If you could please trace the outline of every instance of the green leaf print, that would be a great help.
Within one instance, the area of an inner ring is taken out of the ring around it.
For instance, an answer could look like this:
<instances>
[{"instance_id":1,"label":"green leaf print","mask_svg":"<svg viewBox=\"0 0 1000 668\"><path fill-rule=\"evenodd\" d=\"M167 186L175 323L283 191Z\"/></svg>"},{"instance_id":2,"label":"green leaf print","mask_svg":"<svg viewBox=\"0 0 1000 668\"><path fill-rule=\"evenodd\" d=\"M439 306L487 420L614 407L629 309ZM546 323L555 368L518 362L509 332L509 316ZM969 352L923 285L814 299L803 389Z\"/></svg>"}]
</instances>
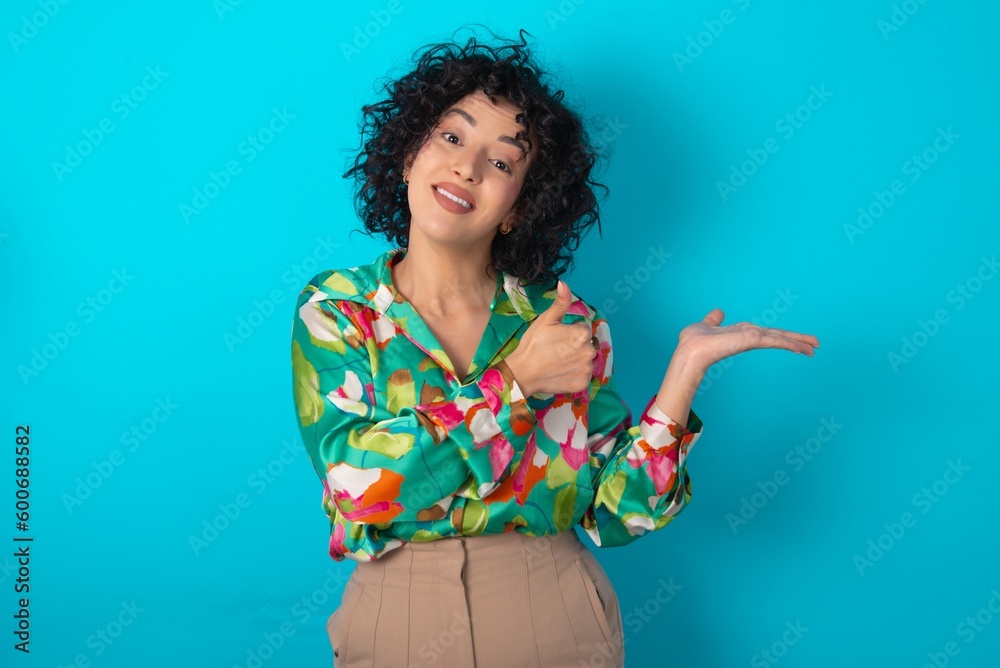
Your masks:
<instances>
[{"instance_id":1,"label":"green leaf print","mask_svg":"<svg viewBox=\"0 0 1000 668\"><path fill-rule=\"evenodd\" d=\"M474 500L480 500L481 498L478 493L477 483L474 476L470 474L465 481L455 493L456 496L463 497ZM468 454L465 450L460 448L459 450L463 457L468 458Z\"/></svg>"},{"instance_id":2,"label":"green leaf print","mask_svg":"<svg viewBox=\"0 0 1000 668\"><path fill-rule=\"evenodd\" d=\"M328 340L311 337L312 342L318 347L332 351L340 355L344 355L346 351L346 346L344 333L335 322L330 321L328 325L330 329L331 334L334 338Z\"/></svg>"},{"instance_id":3,"label":"green leaf print","mask_svg":"<svg viewBox=\"0 0 1000 668\"><path fill-rule=\"evenodd\" d=\"M613 476L602 485L595 495L595 504L600 500L612 514L617 514L619 505L624 493L627 481L625 471L617 470Z\"/></svg>"},{"instance_id":4,"label":"green leaf print","mask_svg":"<svg viewBox=\"0 0 1000 668\"><path fill-rule=\"evenodd\" d=\"M572 525L576 498L576 484L569 484L558 492L555 499L553 520L557 531L564 531Z\"/></svg>"},{"instance_id":5,"label":"green leaf print","mask_svg":"<svg viewBox=\"0 0 1000 668\"><path fill-rule=\"evenodd\" d=\"M340 273L335 271L323 281L322 285L329 287L343 294L352 295L358 294L356 286L348 279Z\"/></svg>"},{"instance_id":6,"label":"green leaf print","mask_svg":"<svg viewBox=\"0 0 1000 668\"><path fill-rule=\"evenodd\" d=\"M418 543L429 542L441 538L441 534L424 529L415 530L409 540L412 542Z\"/></svg>"},{"instance_id":7,"label":"green leaf print","mask_svg":"<svg viewBox=\"0 0 1000 668\"><path fill-rule=\"evenodd\" d=\"M505 315L515 315L516 311L512 302L508 299L509 300L502 300L502 302L497 304L494 310L495 313Z\"/></svg>"},{"instance_id":8,"label":"green leaf print","mask_svg":"<svg viewBox=\"0 0 1000 668\"><path fill-rule=\"evenodd\" d=\"M319 421L323 414L324 408L322 397L318 392L319 386L318 375L314 367L304 355L298 341L292 341L292 354L293 374L296 379L296 383L294 388L300 423L303 427L312 425Z\"/></svg>"},{"instance_id":9,"label":"green leaf print","mask_svg":"<svg viewBox=\"0 0 1000 668\"><path fill-rule=\"evenodd\" d=\"M546 483L549 489L556 489L568 483L575 483L578 472L569 465L562 456L555 456L550 461L545 473Z\"/></svg>"},{"instance_id":10,"label":"green leaf print","mask_svg":"<svg viewBox=\"0 0 1000 668\"><path fill-rule=\"evenodd\" d=\"M398 459L411 450L415 441L414 435L407 433L395 433L385 430L368 430L362 437L356 430L350 430L347 436L347 444L355 449L372 451L394 459Z\"/></svg>"},{"instance_id":11,"label":"green leaf print","mask_svg":"<svg viewBox=\"0 0 1000 668\"><path fill-rule=\"evenodd\" d=\"M488 510L482 501L468 500L464 507L462 526L462 533L466 535L479 535L486 527L489 516Z\"/></svg>"},{"instance_id":12,"label":"green leaf print","mask_svg":"<svg viewBox=\"0 0 1000 668\"><path fill-rule=\"evenodd\" d=\"M520 312L527 314L534 314L535 312L527 297L520 292L515 290L510 296L516 307Z\"/></svg>"}]
</instances>

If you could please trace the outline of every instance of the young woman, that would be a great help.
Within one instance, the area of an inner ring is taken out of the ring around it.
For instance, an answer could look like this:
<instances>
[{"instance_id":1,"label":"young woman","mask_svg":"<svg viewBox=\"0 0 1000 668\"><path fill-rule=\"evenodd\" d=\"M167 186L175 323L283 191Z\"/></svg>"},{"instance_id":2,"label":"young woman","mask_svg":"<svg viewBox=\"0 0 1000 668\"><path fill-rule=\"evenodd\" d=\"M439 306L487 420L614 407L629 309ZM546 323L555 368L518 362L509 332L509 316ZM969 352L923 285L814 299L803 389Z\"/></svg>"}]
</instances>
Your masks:
<instances>
[{"instance_id":1,"label":"young woman","mask_svg":"<svg viewBox=\"0 0 1000 668\"><path fill-rule=\"evenodd\" d=\"M330 557L357 561L339 606L326 623L337 666L538 666L624 665L624 647L619 602L604 570L573 529L578 523L597 547L620 546L668 524L691 500L686 458L703 425L690 404L707 368L723 358L754 348L780 348L812 356L816 337L742 322L723 327L720 308L682 330L660 387L633 426L632 413L614 389L612 344L608 322L600 311L556 280L587 228L600 219L590 174L596 158L581 122L530 63L522 30L520 42L493 48L476 43L431 45L418 60L414 70L387 86L387 99L365 108L367 143L346 175L358 178L357 203L366 230L397 244L368 265L326 270L312 278L297 299L292 331L293 385L301 436L324 489L322 504L331 522Z\"/></svg>"}]
</instances>

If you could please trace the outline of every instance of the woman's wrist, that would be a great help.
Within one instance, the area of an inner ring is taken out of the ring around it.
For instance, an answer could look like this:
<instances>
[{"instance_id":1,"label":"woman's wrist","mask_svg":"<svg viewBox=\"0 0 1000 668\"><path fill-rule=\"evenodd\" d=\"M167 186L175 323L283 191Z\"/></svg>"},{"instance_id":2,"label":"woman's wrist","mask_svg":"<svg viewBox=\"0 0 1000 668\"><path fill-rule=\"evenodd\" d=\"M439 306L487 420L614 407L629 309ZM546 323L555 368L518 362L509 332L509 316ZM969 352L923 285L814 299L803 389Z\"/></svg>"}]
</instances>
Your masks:
<instances>
[{"instance_id":1,"label":"woman's wrist","mask_svg":"<svg viewBox=\"0 0 1000 668\"><path fill-rule=\"evenodd\" d=\"M695 394L705 375L705 371L695 357L686 349L678 346L669 363L659 390L655 399L655 404L659 409L673 420L686 427L689 414Z\"/></svg>"},{"instance_id":2,"label":"woman's wrist","mask_svg":"<svg viewBox=\"0 0 1000 668\"><path fill-rule=\"evenodd\" d=\"M515 350L503 360L513 375L516 382L523 396L527 397L534 393L534 389L530 384L530 380L528 377L527 370L520 365L520 361Z\"/></svg>"}]
</instances>

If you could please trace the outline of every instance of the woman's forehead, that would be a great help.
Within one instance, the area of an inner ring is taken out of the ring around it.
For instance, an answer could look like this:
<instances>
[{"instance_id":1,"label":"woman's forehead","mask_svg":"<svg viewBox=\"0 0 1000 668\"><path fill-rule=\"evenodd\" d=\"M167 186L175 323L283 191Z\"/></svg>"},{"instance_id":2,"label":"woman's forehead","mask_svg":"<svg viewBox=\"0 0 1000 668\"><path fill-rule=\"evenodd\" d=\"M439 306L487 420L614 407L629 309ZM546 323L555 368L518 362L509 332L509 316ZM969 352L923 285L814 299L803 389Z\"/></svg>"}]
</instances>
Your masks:
<instances>
[{"instance_id":1,"label":"woman's forehead","mask_svg":"<svg viewBox=\"0 0 1000 668\"><path fill-rule=\"evenodd\" d=\"M464 118L467 123L475 127L484 116L492 120L499 119L501 125L508 129L507 136L513 137L525 130L524 126L515 119L523 110L501 97L496 97L496 105L491 101L481 89L468 94L443 111L439 120Z\"/></svg>"},{"instance_id":2,"label":"woman's forehead","mask_svg":"<svg viewBox=\"0 0 1000 668\"><path fill-rule=\"evenodd\" d=\"M484 113L488 114L492 113L504 119L508 119L511 123L516 123L515 118L522 110L501 97L496 97L496 103L492 102L481 89L471 93L467 94L444 111L442 116L456 110L462 110L473 117L473 124L479 120Z\"/></svg>"}]
</instances>

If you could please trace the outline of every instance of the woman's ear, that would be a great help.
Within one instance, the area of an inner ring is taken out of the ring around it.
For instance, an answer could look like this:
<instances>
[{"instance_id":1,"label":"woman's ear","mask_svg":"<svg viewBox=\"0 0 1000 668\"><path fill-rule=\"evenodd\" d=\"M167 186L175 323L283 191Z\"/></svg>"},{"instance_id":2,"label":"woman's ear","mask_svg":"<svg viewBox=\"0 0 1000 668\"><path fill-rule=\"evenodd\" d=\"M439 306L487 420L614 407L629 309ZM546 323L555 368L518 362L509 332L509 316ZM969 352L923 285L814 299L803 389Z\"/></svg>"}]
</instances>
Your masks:
<instances>
[{"instance_id":1,"label":"woman's ear","mask_svg":"<svg viewBox=\"0 0 1000 668\"><path fill-rule=\"evenodd\" d=\"M516 208L501 220L500 229L505 229L511 231L516 227L521 224L523 217L518 209Z\"/></svg>"}]
</instances>

